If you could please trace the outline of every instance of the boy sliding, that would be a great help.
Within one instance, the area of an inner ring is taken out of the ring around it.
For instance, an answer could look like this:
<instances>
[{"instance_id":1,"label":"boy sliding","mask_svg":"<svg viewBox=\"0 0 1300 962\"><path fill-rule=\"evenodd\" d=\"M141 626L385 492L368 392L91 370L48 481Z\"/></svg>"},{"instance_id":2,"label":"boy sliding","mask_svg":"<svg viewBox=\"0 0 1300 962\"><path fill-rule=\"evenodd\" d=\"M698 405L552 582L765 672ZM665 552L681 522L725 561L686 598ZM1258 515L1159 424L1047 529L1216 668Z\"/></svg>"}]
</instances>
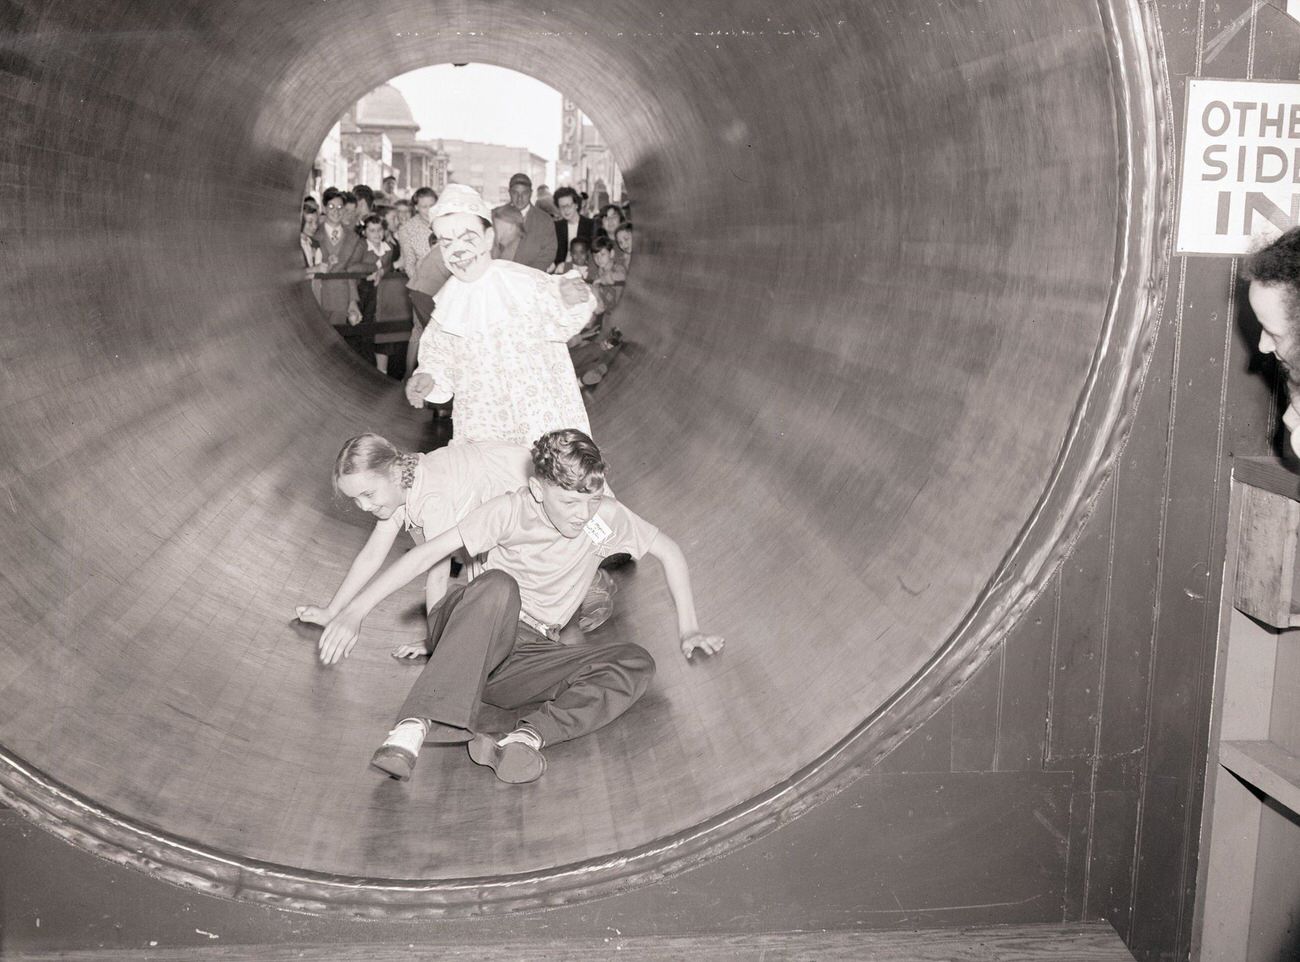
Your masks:
<instances>
[{"instance_id":1,"label":"boy sliding","mask_svg":"<svg viewBox=\"0 0 1300 962\"><path fill-rule=\"evenodd\" d=\"M592 732L620 716L644 693L654 673L654 659L635 643L562 645L558 631L575 613L602 558L624 551L637 559L648 553L659 559L677 612L681 650L688 659L698 650L711 655L723 649L723 639L698 629L687 563L674 541L605 493L605 465L592 439L579 430L567 429L544 434L532 447L533 473L526 488L497 497L468 514L458 525L416 547L378 576L329 622L319 642L320 660L330 666L345 657L355 644L363 620L378 602L463 545L472 555L487 552L483 573L464 586L453 587L429 618L429 660L397 716L397 723L370 763L395 778L409 779L424 741L467 742L472 761L492 768L500 780L520 784L538 779L547 766L540 749ZM503 737L492 737L476 728L480 701L507 709L536 705Z\"/></svg>"}]
</instances>

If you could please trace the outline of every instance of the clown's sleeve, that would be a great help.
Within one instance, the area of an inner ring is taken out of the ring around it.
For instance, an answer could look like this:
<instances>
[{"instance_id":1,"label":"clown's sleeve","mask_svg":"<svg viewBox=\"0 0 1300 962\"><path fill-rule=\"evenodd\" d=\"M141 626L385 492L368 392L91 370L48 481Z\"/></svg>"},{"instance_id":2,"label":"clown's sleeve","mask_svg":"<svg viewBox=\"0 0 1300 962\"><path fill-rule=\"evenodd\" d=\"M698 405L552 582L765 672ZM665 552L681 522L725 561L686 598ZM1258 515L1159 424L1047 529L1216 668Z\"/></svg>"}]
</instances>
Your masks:
<instances>
[{"instance_id":1,"label":"clown's sleeve","mask_svg":"<svg viewBox=\"0 0 1300 962\"><path fill-rule=\"evenodd\" d=\"M535 299L539 338L547 341L566 342L585 327L598 307L597 300L589 285L583 282L577 271L572 270L564 275L542 275L538 280L538 293ZM566 303L562 291L562 283L570 279L583 289L584 298L572 305Z\"/></svg>"},{"instance_id":2,"label":"clown's sleeve","mask_svg":"<svg viewBox=\"0 0 1300 962\"><path fill-rule=\"evenodd\" d=\"M418 349L418 360L416 370L412 375L427 374L433 377L434 386L425 399L427 403L443 404L452 399L455 392L455 338L441 330L432 319L421 334Z\"/></svg>"}]
</instances>

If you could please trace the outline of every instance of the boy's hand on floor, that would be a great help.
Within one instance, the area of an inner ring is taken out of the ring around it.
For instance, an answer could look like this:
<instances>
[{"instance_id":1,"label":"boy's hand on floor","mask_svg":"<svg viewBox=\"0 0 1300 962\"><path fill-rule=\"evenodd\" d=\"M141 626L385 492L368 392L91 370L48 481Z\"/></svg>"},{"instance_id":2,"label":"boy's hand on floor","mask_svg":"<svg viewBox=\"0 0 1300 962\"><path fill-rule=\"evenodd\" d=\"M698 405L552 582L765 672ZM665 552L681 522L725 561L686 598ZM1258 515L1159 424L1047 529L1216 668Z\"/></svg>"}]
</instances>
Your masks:
<instances>
[{"instance_id":1,"label":"boy's hand on floor","mask_svg":"<svg viewBox=\"0 0 1300 962\"><path fill-rule=\"evenodd\" d=\"M333 616L326 608L313 605L300 605L295 608L297 620L306 623L318 625L323 627L327 625Z\"/></svg>"},{"instance_id":2,"label":"boy's hand on floor","mask_svg":"<svg viewBox=\"0 0 1300 962\"><path fill-rule=\"evenodd\" d=\"M696 631L682 638L681 644L683 655L689 660L697 650L709 655L713 655L721 651L724 645L724 640L721 636L708 634Z\"/></svg>"},{"instance_id":3,"label":"boy's hand on floor","mask_svg":"<svg viewBox=\"0 0 1300 962\"><path fill-rule=\"evenodd\" d=\"M319 658L323 665L332 665L340 661L350 653L358 638L362 618L344 611L332 619L326 627L318 643Z\"/></svg>"},{"instance_id":4,"label":"boy's hand on floor","mask_svg":"<svg viewBox=\"0 0 1300 962\"><path fill-rule=\"evenodd\" d=\"M401 660L412 660L428 656L428 651L423 643L411 643L401 645L393 649L391 653L393 658Z\"/></svg>"}]
</instances>

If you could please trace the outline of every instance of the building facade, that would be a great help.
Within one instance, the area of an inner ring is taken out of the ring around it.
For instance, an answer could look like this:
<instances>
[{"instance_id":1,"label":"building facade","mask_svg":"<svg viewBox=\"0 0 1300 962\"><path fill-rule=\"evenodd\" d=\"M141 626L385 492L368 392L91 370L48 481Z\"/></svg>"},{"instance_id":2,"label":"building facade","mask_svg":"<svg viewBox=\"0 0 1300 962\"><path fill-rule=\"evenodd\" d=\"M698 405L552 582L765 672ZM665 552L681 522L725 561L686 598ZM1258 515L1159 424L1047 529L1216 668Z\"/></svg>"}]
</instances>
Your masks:
<instances>
[{"instance_id":1,"label":"building facade","mask_svg":"<svg viewBox=\"0 0 1300 962\"><path fill-rule=\"evenodd\" d=\"M418 187L429 186L440 192L447 182L448 158L434 142L418 138L419 127L404 96L391 84L384 84L366 95L351 107L338 126L340 144L339 152L346 167L346 175L338 180L337 164L330 169L336 179L330 179L319 162L326 185L349 186L364 183L378 190L386 176L396 176L398 195L407 197Z\"/></svg>"},{"instance_id":2,"label":"building facade","mask_svg":"<svg viewBox=\"0 0 1300 962\"><path fill-rule=\"evenodd\" d=\"M451 180L477 189L491 205L507 201L509 178L518 172L528 173L536 188L548 182L548 159L521 147L448 139L423 139L417 136L420 129L403 94L387 83L368 93L348 111L323 144L313 172L317 192L328 186L350 186L364 183L378 189L386 176L396 176L398 195L408 197L418 187L427 186L441 192ZM602 160L608 151L588 123L582 132L588 144L577 152L583 171L590 171L592 182L601 177L613 184L612 162Z\"/></svg>"},{"instance_id":3,"label":"building facade","mask_svg":"<svg viewBox=\"0 0 1300 962\"><path fill-rule=\"evenodd\" d=\"M525 148L446 139L440 139L436 144L447 155L449 164L448 180L467 185L478 191L488 203L494 206L508 201L508 186L511 176L520 172L528 174L535 188L546 183L547 171L547 160Z\"/></svg>"},{"instance_id":4,"label":"building facade","mask_svg":"<svg viewBox=\"0 0 1300 962\"><path fill-rule=\"evenodd\" d=\"M597 129L572 101L566 98L563 103L561 118L561 139L556 166L556 186L573 186L577 191L589 193L589 201L593 206L598 203L597 194L606 198L605 202L619 202L623 197L624 189L622 176L610 150Z\"/></svg>"},{"instance_id":5,"label":"building facade","mask_svg":"<svg viewBox=\"0 0 1300 962\"><path fill-rule=\"evenodd\" d=\"M304 193L315 196L319 200L326 187L348 183L348 165L342 149L341 123L336 123L326 136L319 149L306 185Z\"/></svg>"}]
</instances>

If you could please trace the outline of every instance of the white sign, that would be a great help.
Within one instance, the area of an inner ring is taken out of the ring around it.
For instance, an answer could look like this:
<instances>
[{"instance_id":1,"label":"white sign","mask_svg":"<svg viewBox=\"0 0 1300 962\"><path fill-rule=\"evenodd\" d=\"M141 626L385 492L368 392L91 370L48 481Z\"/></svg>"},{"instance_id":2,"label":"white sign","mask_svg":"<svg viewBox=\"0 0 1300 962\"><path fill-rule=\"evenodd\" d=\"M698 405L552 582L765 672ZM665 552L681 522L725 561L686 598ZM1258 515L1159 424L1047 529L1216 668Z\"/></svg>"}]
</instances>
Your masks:
<instances>
[{"instance_id":1,"label":"white sign","mask_svg":"<svg viewBox=\"0 0 1300 962\"><path fill-rule=\"evenodd\" d=\"M1189 79L1176 251L1180 254L1242 254L1250 250L1252 237L1275 235L1300 223L1300 83Z\"/></svg>"}]
</instances>

